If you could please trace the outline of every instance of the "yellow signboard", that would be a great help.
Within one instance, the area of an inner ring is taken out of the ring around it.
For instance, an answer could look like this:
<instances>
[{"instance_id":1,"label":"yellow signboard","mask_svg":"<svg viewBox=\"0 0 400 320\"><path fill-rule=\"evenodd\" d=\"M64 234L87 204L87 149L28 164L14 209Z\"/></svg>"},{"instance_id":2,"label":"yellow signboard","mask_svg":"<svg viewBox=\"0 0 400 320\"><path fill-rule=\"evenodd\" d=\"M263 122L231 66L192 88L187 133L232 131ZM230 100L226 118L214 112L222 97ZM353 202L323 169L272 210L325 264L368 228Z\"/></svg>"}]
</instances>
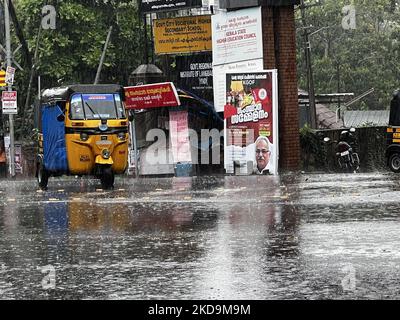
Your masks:
<instances>
[{"instance_id":1,"label":"yellow signboard","mask_svg":"<svg viewBox=\"0 0 400 320\"><path fill-rule=\"evenodd\" d=\"M171 19L160 19L154 20L153 28L155 52L157 54L170 54L187 53L212 50L211 31L211 15L203 15L199 16L183 17Z\"/></svg>"},{"instance_id":2,"label":"yellow signboard","mask_svg":"<svg viewBox=\"0 0 400 320\"><path fill-rule=\"evenodd\" d=\"M0 70L0 87L2 87L6 86L5 78L6 72L4 70Z\"/></svg>"}]
</instances>

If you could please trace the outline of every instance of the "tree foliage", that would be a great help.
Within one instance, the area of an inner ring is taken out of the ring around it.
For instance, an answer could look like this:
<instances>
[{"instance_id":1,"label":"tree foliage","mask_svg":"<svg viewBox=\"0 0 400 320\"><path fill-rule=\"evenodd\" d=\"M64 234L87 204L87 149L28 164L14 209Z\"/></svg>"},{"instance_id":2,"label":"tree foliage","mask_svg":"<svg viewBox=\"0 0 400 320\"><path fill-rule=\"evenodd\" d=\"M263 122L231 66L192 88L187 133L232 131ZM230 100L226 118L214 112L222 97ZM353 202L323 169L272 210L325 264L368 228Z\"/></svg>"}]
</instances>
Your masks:
<instances>
[{"instance_id":1,"label":"tree foliage","mask_svg":"<svg viewBox=\"0 0 400 320\"><path fill-rule=\"evenodd\" d=\"M310 36L312 66L316 93L352 92L357 96L371 88L375 89L374 93L366 97L352 107L356 109L384 109L388 108L392 92L400 86L400 40L400 9L397 1L389 0L378 0L374 1L360 0L324 0L320 6L309 7L306 11L306 26L313 25L307 29L310 33L319 31ZM297 30L298 64L299 86L306 89L307 80L304 53L304 30L300 12L297 13ZM355 8L356 18L356 28L347 30L342 27L342 21L348 13L342 13L342 9L351 4Z\"/></svg>"},{"instance_id":2,"label":"tree foliage","mask_svg":"<svg viewBox=\"0 0 400 320\"><path fill-rule=\"evenodd\" d=\"M43 15L42 10L43 6L47 4L53 5L56 10L56 29L41 30L38 51L38 59L35 65L36 75L41 75L41 88L44 88L75 83L93 83L107 35L110 26L113 26L110 43L107 49L100 79L100 83L119 83L127 86L130 73L143 61L143 33L138 14L136 1L102 0L82 1L74 0L53 1L37 0L20 0L14 2L18 19L22 27L32 55L35 49L39 29ZM17 118L17 136L27 136L32 128L33 113L31 105L28 110L22 110L25 102L27 88L31 71L30 66L24 66L24 71L17 71L15 88L19 91L20 114ZM32 88L32 94L37 94L36 76ZM18 46L18 41L14 38L13 47ZM22 116L29 122L28 126L25 121L21 121Z\"/></svg>"}]
</instances>

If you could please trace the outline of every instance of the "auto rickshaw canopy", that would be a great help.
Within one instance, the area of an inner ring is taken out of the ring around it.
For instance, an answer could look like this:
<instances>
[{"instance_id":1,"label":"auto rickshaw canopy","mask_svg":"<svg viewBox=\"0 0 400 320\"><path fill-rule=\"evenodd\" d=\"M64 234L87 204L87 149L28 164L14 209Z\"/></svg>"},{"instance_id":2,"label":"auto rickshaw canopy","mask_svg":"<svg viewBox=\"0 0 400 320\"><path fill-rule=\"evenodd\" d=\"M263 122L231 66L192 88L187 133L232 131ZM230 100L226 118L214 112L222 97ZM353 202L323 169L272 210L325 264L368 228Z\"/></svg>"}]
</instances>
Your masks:
<instances>
[{"instance_id":1,"label":"auto rickshaw canopy","mask_svg":"<svg viewBox=\"0 0 400 320\"><path fill-rule=\"evenodd\" d=\"M91 84L80 84L78 85L74 85L52 88L44 90L41 96L41 100L42 104L51 104L55 103L59 101L68 101L74 93L89 94L113 94L117 93L121 96L121 100L124 101L124 89L122 86L114 84L99 84L95 85Z\"/></svg>"}]
</instances>

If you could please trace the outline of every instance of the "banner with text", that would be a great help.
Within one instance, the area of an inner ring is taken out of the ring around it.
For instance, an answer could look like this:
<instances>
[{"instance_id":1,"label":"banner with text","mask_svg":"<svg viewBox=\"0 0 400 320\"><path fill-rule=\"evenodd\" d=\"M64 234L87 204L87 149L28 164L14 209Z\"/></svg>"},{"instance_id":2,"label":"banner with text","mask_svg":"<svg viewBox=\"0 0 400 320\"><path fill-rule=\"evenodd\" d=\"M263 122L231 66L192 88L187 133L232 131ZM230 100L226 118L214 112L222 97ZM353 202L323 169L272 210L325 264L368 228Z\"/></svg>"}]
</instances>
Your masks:
<instances>
[{"instance_id":1,"label":"banner with text","mask_svg":"<svg viewBox=\"0 0 400 320\"><path fill-rule=\"evenodd\" d=\"M3 114L16 114L18 113L17 108L17 92L15 91L3 91L2 94L2 110Z\"/></svg>"},{"instance_id":2,"label":"banner with text","mask_svg":"<svg viewBox=\"0 0 400 320\"><path fill-rule=\"evenodd\" d=\"M158 54L170 54L187 53L205 51L212 51L211 30L211 15L203 15L201 16L196 16L182 17L171 19L162 19L154 20L153 29L155 53Z\"/></svg>"},{"instance_id":3,"label":"banner with text","mask_svg":"<svg viewBox=\"0 0 400 320\"><path fill-rule=\"evenodd\" d=\"M239 169L242 174L277 174L278 170L278 116L277 93L277 73L275 69L270 71L241 73L232 73L226 74L226 104L224 109L225 127L225 151L224 158L226 173L235 173L235 165L238 165Z\"/></svg>"},{"instance_id":4,"label":"banner with text","mask_svg":"<svg viewBox=\"0 0 400 320\"><path fill-rule=\"evenodd\" d=\"M167 82L165 83L160 83L137 86L126 87L124 88L125 94L125 99L126 109L142 109L160 107L171 107L180 105L180 101L175 87L172 82Z\"/></svg>"},{"instance_id":5,"label":"banner with text","mask_svg":"<svg viewBox=\"0 0 400 320\"><path fill-rule=\"evenodd\" d=\"M263 70L263 59L255 59L257 60L252 60L232 63L215 66L213 66L213 82L214 104L215 108L217 112L223 112L226 101L226 74L234 72L252 72L259 71Z\"/></svg>"},{"instance_id":6,"label":"banner with text","mask_svg":"<svg viewBox=\"0 0 400 320\"><path fill-rule=\"evenodd\" d=\"M221 11L217 14L212 16L212 39L213 61L213 65L219 65L248 60L259 59L263 58L262 27L262 22L261 7L257 7L228 12Z\"/></svg>"},{"instance_id":7,"label":"banner with text","mask_svg":"<svg viewBox=\"0 0 400 320\"><path fill-rule=\"evenodd\" d=\"M208 101L213 101L213 79L212 56L210 52L202 54L179 56L176 57L176 70L178 70L178 87L190 91Z\"/></svg>"}]
</instances>

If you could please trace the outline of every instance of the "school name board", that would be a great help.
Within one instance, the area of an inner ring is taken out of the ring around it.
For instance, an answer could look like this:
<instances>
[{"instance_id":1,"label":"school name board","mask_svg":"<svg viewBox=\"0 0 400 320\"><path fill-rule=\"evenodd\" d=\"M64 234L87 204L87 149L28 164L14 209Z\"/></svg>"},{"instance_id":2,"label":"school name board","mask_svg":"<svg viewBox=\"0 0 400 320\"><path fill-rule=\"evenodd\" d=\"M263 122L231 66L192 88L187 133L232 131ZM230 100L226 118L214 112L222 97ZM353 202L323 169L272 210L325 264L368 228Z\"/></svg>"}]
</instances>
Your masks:
<instances>
[{"instance_id":1,"label":"school name board","mask_svg":"<svg viewBox=\"0 0 400 320\"><path fill-rule=\"evenodd\" d=\"M170 19L162 19L154 20L153 32L154 36L154 45L156 54L175 54L208 51L212 51L211 19L211 15L204 15L200 16L184 17Z\"/></svg>"},{"instance_id":2,"label":"school name board","mask_svg":"<svg viewBox=\"0 0 400 320\"><path fill-rule=\"evenodd\" d=\"M184 9L193 8L202 6L202 0L139 0L139 9L142 14L147 13L159 12L164 11L170 11Z\"/></svg>"}]
</instances>

